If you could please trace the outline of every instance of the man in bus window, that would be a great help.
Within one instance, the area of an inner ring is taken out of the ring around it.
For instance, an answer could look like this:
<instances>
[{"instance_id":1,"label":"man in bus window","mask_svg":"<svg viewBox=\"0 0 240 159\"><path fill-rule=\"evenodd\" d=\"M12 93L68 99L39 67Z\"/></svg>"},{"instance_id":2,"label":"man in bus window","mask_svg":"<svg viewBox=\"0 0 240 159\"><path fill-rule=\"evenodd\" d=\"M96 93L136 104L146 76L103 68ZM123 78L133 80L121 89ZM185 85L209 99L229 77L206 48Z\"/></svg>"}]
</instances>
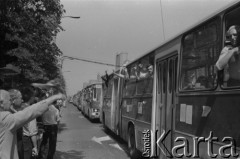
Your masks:
<instances>
[{"instance_id":1,"label":"man in bus window","mask_svg":"<svg viewBox=\"0 0 240 159\"><path fill-rule=\"evenodd\" d=\"M186 75L185 79L185 83L183 89L186 90L191 90L195 89L196 81L197 80L196 77L195 73L191 71L189 71Z\"/></svg>"},{"instance_id":2,"label":"man in bus window","mask_svg":"<svg viewBox=\"0 0 240 159\"><path fill-rule=\"evenodd\" d=\"M153 75L153 65L149 64L147 67L148 71L148 77L151 77L152 79Z\"/></svg>"},{"instance_id":3,"label":"man in bus window","mask_svg":"<svg viewBox=\"0 0 240 159\"><path fill-rule=\"evenodd\" d=\"M230 40L230 44L227 44L222 50L218 60L216 63L216 66L218 70L223 70L224 68L224 82L228 81L227 82L228 87L229 86L233 86L240 85L240 63L239 59L240 47L239 49L240 43L240 26L234 25L228 29L228 30L226 34L229 40Z\"/></svg>"}]
</instances>

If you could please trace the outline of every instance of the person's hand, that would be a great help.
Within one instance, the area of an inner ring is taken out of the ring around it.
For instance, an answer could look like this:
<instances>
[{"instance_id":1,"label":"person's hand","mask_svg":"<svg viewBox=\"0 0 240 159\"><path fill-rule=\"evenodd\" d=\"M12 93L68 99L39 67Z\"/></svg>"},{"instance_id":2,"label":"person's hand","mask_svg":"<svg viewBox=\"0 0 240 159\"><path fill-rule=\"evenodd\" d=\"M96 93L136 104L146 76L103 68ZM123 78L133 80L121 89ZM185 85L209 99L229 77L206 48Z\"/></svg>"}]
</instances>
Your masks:
<instances>
[{"instance_id":1,"label":"person's hand","mask_svg":"<svg viewBox=\"0 0 240 159\"><path fill-rule=\"evenodd\" d=\"M10 108L9 108L12 113L16 113L17 111L11 104Z\"/></svg>"},{"instance_id":2,"label":"person's hand","mask_svg":"<svg viewBox=\"0 0 240 159\"><path fill-rule=\"evenodd\" d=\"M38 136L38 137L40 141L43 137L43 132L40 132Z\"/></svg>"},{"instance_id":3,"label":"person's hand","mask_svg":"<svg viewBox=\"0 0 240 159\"><path fill-rule=\"evenodd\" d=\"M236 54L240 54L240 46L236 47L237 49Z\"/></svg>"},{"instance_id":4,"label":"person's hand","mask_svg":"<svg viewBox=\"0 0 240 159\"><path fill-rule=\"evenodd\" d=\"M63 100L67 97L64 95L65 94L59 93L53 96L57 99L63 99Z\"/></svg>"},{"instance_id":5,"label":"person's hand","mask_svg":"<svg viewBox=\"0 0 240 159\"><path fill-rule=\"evenodd\" d=\"M240 48L238 47L234 47L233 50L234 50L234 54L239 54L240 52Z\"/></svg>"},{"instance_id":6,"label":"person's hand","mask_svg":"<svg viewBox=\"0 0 240 159\"><path fill-rule=\"evenodd\" d=\"M32 150L32 156L35 156L33 157L38 156L38 151L36 147L35 146Z\"/></svg>"}]
</instances>

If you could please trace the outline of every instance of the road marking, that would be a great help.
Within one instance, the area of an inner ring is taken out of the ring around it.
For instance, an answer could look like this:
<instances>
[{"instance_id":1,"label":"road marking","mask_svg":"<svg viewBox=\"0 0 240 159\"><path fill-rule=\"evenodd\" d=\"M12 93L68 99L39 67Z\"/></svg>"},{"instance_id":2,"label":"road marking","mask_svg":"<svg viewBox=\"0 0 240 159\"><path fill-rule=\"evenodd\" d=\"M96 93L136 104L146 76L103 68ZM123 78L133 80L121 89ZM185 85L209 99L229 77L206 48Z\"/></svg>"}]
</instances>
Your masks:
<instances>
[{"instance_id":1,"label":"road marking","mask_svg":"<svg viewBox=\"0 0 240 159\"><path fill-rule=\"evenodd\" d=\"M117 144L109 144L109 145L118 149L122 151L124 150L116 143Z\"/></svg>"},{"instance_id":2,"label":"road marking","mask_svg":"<svg viewBox=\"0 0 240 159\"><path fill-rule=\"evenodd\" d=\"M81 119L85 117L80 115L78 117Z\"/></svg>"},{"instance_id":3,"label":"road marking","mask_svg":"<svg viewBox=\"0 0 240 159\"><path fill-rule=\"evenodd\" d=\"M91 140L92 140L100 144L102 144L103 141L107 141L112 139L108 136L100 137L98 138L94 136Z\"/></svg>"}]
</instances>

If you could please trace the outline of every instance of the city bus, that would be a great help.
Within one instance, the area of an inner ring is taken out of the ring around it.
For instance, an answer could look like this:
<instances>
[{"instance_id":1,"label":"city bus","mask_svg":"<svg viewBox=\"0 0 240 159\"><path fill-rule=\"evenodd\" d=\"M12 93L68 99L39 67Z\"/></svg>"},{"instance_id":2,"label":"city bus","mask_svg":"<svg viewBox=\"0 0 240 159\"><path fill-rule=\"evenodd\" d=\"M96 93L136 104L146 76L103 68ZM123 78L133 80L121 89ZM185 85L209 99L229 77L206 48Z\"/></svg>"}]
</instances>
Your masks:
<instances>
[{"instance_id":1,"label":"city bus","mask_svg":"<svg viewBox=\"0 0 240 159\"><path fill-rule=\"evenodd\" d=\"M82 97L81 102L82 106L81 109L83 114L91 120L99 120L100 118L100 106L102 98L101 94L102 90L102 83L100 82L96 83L94 83L89 85L80 92L82 92L81 99Z\"/></svg>"},{"instance_id":2,"label":"city bus","mask_svg":"<svg viewBox=\"0 0 240 159\"><path fill-rule=\"evenodd\" d=\"M127 142L131 158L138 158L137 152L140 151L144 157L161 158L237 158L240 151L240 116L238 115L240 111L240 78L237 78L240 71L239 61L235 63L237 67L229 67L233 65L231 60L222 71L217 70L216 63L218 61L221 51L225 46L229 46L229 38L227 31L231 26L235 25L240 26L240 4L238 0L229 5L212 15L189 28L145 55L131 62L113 74L103 76L105 83L103 89L103 96L102 117L103 125L114 132ZM234 77L231 77L229 72L235 71ZM236 62L239 56L237 53L234 57ZM235 82L232 82L231 78L234 78Z\"/></svg>"},{"instance_id":3,"label":"city bus","mask_svg":"<svg viewBox=\"0 0 240 159\"><path fill-rule=\"evenodd\" d=\"M78 99L76 100L78 100L77 104L77 108L81 111L82 111L83 101L83 95L82 91L80 91L76 94L78 94Z\"/></svg>"},{"instance_id":4,"label":"city bus","mask_svg":"<svg viewBox=\"0 0 240 159\"><path fill-rule=\"evenodd\" d=\"M153 83L154 53L151 53L134 61L121 68L117 71L112 74L104 76L105 82L103 82L103 95L102 118L102 122L104 126L112 131L123 139L128 143L130 155L133 157L139 155L138 151L142 150L144 146L143 137L143 131L147 129L151 129L152 98Z\"/></svg>"},{"instance_id":5,"label":"city bus","mask_svg":"<svg viewBox=\"0 0 240 159\"><path fill-rule=\"evenodd\" d=\"M157 158L225 158L238 158L240 142L240 116L238 115L240 111L240 79L231 76L227 79L235 78L238 82L233 84L231 80L227 80L226 76L229 76L228 72L235 71L235 74L239 74L239 71L230 66L230 61L224 70L218 71L215 65L224 46L229 45L229 38L226 32L232 25L240 25L240 2L234 2L234 3L202 21L165 43L155 50L154 64L154 81L152 113L151 128L151 156ZM236 60L240 60L237 56L236 54Z\"/></svg>"}]
</instances>

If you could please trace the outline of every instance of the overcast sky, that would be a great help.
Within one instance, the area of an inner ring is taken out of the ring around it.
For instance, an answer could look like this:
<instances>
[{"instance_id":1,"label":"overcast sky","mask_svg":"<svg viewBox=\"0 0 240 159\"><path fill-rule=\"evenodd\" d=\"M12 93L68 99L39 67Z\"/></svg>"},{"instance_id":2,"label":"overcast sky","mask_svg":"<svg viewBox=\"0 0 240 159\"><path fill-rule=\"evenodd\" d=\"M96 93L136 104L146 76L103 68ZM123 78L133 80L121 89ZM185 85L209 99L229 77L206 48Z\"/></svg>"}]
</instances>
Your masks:
<instances>
[{"instance_id":1,"label":"overcast sky","mask_svg":"<svg viewBox=\"0 0 240 159\"><path fill-rule=\"evenodd\" d=\"M116 54L123 52L128 54L128 60L133 60L147 53L153 49L159 46L164 42L196 23L225 6L236 0L61 0L62 5L63 4L66 11L66 16L80 16L80 19L62 18L62 25L65 30L57 35L57 45L62 51L64 55L111 64L115 63ZM96 78L98 73L102 75L104 74L106 69L110 74L114 68L109 66L86 62L66 59L63 63L63 72L67 85L67 91L69 95L73 95L78 91L82 89L83 83Z\"/></svg>"}]
</instances>

